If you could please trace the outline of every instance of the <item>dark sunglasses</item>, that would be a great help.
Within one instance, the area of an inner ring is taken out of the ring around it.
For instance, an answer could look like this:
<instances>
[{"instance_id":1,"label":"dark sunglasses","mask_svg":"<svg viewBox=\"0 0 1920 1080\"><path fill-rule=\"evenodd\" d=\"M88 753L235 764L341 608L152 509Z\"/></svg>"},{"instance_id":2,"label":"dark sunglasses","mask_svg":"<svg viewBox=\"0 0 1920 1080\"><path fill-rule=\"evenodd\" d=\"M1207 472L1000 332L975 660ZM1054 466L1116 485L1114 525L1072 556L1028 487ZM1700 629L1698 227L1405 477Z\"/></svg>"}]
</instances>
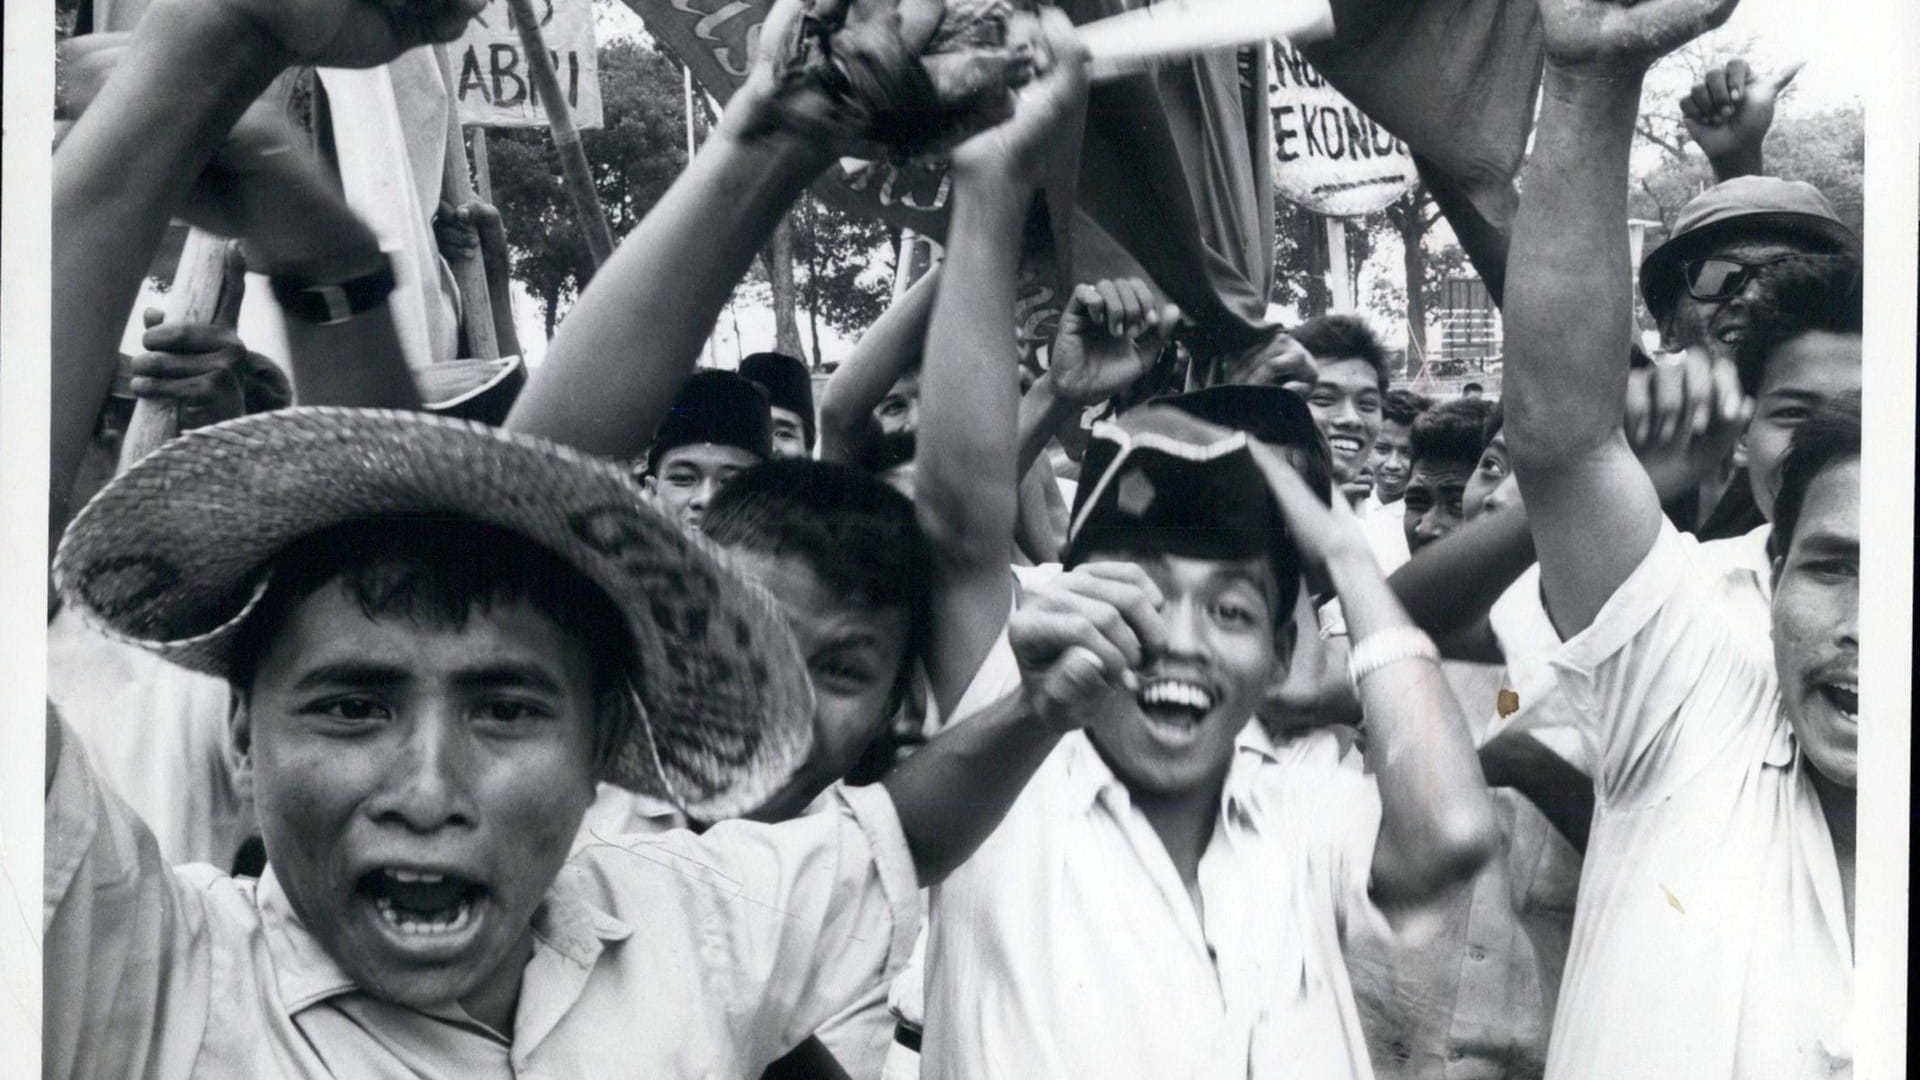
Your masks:
<instances>
[{"instance_id":1,"label":"dark sunglasses","mask_svg":"<svg viewBox=\"0 0 1920 1080\"><path fill-rule=\"evenodd\" d=\"M1682 263L1683 277L1688 294L1697 301L1724 301L1739 293L1756 275L1759 269L1785 261L1802 257L1799 253L1787 253L1756 262L1744 262L1723 256L1707 257L1688 260Z\"/></svg>"}]
</instances>

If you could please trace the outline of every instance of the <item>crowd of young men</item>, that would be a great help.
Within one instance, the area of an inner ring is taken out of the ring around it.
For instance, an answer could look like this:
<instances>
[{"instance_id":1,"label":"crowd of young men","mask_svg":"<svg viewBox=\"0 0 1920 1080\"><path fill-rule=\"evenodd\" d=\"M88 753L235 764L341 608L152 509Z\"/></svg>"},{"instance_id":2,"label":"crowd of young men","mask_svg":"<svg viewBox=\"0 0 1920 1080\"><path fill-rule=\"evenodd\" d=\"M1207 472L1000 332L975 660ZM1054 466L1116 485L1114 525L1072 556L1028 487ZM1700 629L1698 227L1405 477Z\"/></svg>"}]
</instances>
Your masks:
<instances>
[{"instance_id":1,"label":"crowd of young men","mask_svg":"<svg viewBox=\"0 0 1920 1080\"><path fill-rule=\"evenodd\" d=\"M1134 277L1077 283L1041 375L1024 383L1010 327L1034 191L1086 99L1082 52L1057 10L1019 24L1032 49L1001 117L954 144L946 256L872 327L816 400L802 360L759 352L733 372L694 369L715 315L790 206L879 113L915 101L911 68L875 63L851 89L782 52L814 15L781 0L752 73L699 153L562 319L541 367L479 406L423 408L385 305L393 270L305 148L249 102L291 64L369 65L460 31L478 0L156 0L134 35L69 49L71 128L55 156L54 583L46 787L46 1076L1801 1077L1847 1075L1851 1059L1861 368L1859 243L1816 189L1763 176L1750 109L1718 71L1685 111L1723 180L1692 201L1638 271L1662 350L1637 356L1625 231L1628 147L1648 65L1727 16L1731 0L1543 0L1544 97L1506 270L1503 385L1435 401L1392 387L1382 344L1355 315L1311 319L1246 363L1190 361L1189 386L1140 393L1182 350L1180 313ZM158 325L131 361L116 352L125 313L171 215L240 238L289 311L291 385L224 331ZM129 399L181 400L190 432L113 474Z\"/></svg>"}]
</instances>

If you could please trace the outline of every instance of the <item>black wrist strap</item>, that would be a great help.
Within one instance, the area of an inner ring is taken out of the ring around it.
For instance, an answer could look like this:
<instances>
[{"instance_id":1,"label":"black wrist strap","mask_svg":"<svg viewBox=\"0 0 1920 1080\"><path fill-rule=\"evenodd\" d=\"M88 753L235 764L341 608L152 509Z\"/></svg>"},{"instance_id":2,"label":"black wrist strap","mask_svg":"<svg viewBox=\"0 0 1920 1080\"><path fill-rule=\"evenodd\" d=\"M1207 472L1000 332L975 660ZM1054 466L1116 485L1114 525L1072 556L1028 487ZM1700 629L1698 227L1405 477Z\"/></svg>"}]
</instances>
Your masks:
<instances>
[{"instance_id":1,"label":"black wrist strap","mask_svg":"<svg viewBox=\"0 0 1920 1080\"><path fill-rule=\"evenodd\" d=\"M397 284L391 257L383 253L377 269L347 280L337 282L315 281L295 273L275 273L270 278L272 292L283 311L290 317L315 325L332 325L347 321L358 315L383 305Z\"/></svg>"}]
</instances>

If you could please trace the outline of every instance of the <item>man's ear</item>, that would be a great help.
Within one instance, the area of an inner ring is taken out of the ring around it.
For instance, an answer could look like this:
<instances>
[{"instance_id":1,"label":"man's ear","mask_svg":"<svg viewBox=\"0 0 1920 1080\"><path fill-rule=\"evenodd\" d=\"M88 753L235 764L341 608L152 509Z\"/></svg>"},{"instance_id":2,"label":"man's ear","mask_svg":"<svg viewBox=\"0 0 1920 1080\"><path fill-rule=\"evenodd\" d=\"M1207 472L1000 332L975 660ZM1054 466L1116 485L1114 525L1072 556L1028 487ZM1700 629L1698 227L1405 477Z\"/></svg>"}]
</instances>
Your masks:
<instances>
[{"instance_id":1,"label":"man's ear","mask_svg":"<svg viewBox=\"0 0 1920 1080\"><path fill-rule=\"evenodd\" d=\"M1748 438L1747 430L1743 429L1737 439L1731 456L1732 464L1739 469L1747 468L1749 459Z\"/></svg>"},{"instance_id":2,"label":"man's ear","mask_svg":"<svg viewBox=\"0 0 1920 1080\"><path fill-rule=\"evenodd\" d=\"M232 781L235 793L243 802L253 800L252 736L251 715L245 694L237 689L230 689L229 728L229 746L232 770Z\"/></svg>"},{"instance_id":3,"label":"man's ear","mask_svg":"<svg viewBox=\"0 0 1920 1080\"><path fill-rule=\"evenodd\" d=\"M649 472L641 478L641 485L649 504L658 507L657 486L657 478Z\"/></svg>"}]
</instances>

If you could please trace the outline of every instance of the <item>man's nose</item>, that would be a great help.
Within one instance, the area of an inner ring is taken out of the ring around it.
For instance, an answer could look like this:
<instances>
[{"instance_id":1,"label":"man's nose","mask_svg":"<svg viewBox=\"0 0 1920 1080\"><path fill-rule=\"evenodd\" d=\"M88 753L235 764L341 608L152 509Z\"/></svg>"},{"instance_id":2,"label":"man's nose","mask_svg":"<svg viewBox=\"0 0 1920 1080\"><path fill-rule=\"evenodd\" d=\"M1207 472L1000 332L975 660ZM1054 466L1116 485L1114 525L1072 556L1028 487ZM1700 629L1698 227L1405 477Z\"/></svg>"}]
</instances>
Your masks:
<instances>
[{"instance_id":1,"label":"man's nose","mask_svg":"<svg viewBox=\"0 0 1920 1080\"><path fill-rule=\"evenodd\" d=\"M381 792L372 807L375 818L403 825L412 832L431 833L444 828L475 824L477 817L471 795L472 752L460 732L450 706L435 706L416 719L405 742L391 758Z\"/></svg>"}]
</instances>

